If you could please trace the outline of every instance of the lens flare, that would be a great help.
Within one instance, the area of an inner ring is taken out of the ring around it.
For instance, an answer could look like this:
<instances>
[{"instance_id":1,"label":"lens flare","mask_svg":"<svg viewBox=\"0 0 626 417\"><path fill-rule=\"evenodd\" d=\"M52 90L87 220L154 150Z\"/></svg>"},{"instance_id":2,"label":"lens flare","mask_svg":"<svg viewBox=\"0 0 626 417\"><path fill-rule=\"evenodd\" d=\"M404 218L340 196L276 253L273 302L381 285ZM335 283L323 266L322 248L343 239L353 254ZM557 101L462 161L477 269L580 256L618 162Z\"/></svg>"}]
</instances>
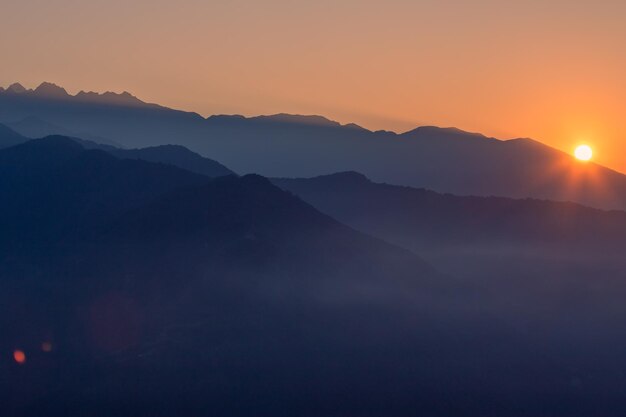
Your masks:
<instances>
[{"instance_id":1,"label":"lens flare","mask_svg":"<svg viewBox=\"0 0 626 417\"><path fill-rule=\"evenodd\" d=\"M25 353L21 350L15 350L13 353L13 357L16 362L21 365L22 363L23 365L26 361L26 357Z\"/></svg>"}]
</instances>

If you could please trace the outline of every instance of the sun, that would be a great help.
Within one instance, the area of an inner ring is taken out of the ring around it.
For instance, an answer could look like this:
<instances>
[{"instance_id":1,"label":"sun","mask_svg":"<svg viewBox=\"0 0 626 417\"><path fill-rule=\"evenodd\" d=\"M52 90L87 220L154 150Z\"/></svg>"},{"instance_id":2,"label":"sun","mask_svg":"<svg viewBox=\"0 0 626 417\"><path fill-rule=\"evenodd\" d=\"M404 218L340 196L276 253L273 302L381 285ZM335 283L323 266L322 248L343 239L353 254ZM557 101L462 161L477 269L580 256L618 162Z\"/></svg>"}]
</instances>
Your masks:
<instances>
[{"instance_id":1,"label":"sun","mask_svg":"<svg viewBox=\"0 0 626 417\"><path fill-rule=\"evenodd\" d=\"M580 145L575 149L574 154L577 159L583 161L590 161L593 155L593 151L590 146L586 145Z\"/></svg>"}]
</instances>

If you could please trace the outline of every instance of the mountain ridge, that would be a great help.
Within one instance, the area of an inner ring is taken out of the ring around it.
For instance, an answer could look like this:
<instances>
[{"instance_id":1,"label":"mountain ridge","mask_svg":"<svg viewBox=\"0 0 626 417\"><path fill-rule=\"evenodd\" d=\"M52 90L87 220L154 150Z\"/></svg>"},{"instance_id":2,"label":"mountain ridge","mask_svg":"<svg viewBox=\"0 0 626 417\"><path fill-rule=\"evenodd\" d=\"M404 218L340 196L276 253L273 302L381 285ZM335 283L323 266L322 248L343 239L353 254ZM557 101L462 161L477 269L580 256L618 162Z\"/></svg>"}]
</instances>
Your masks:
<instances>
[{"instance_id":1,"label":"mountain ridge","mask_svg":"<svg viewBox=\"0 0 626 417\"><path fill-rule=\"evenodd\" d=\"M571 159L523 140L503 143L446 129L424 128L406 137L330 124L321 119L258 120L230 117L205 120L198 116L162 109L82 103L5 93L0 94L0 119L18 120L29 115L70 129L115 138L136 149L123 149L63 136L44 137L0 150L0 352L0 409L11 416L129 416L220 415L236 417L318 416L325 415L406 417L416 411L431 416L522 415L584 416L624 409L623 338L619 330L626 315L623 252L626 222L624 212L606 212L573 204L485 197L462 197L370 181L371 174L391 173L391 180L433 184L446 179L462 189L507 175L516 192L525 193L536 179L560 178L533 172L552 167L575 177L585 170L605 181L608 173L592 165L571 165ZM213 158L231 157L244 175L213 178L184 169L188 162L155 163L139 159L141 152L158 152L160 161L180 151L196 161L198 147ZM347 172L289 184L290 193L247 169L294 173L326 171L340 166ZM18 364L10 355L19 348L28 361ZM552 195L569 182L557 182L545 193ZM492 182L487 193L502 184Z\"/></svg>"},{"instance_id":2,"label":"mountain ridge","mask_svg":"<svg viewBox=\"0 0 626 417\"><path fill-rule=\"evenodd\" d=\"M380 130L371 130L350 121L344 124L319 114L300 114L280 112L282 113L264 114L252 116L246 116L239 114L219 114L209 115L201 118L208 121L221 119L226 120L248 120L260 122L284 122L296 124L307 124L316 126L337 127L349 127L373 133L387 133L399 136L410 135L421 131L436 130L446 131L462 135L468 135L505 142L519 138L505 139L498 139L479 133L466 131L456 127L442 127L431 125L423 125L401 132L384 129ZM102 93L82 90L73 95L68 93L66 89L52 82L44 81L33 89L26 89L22 84L15 82L5 89L0 86L0 93L5 92L25 93L46 98L107 98L116 98L120 100L116 103L113 99L106 104L119 104L125 101L132 101L137 104L151 107L155 106L164 109L198 115L198 112L179 110L152 103L145 102L127 91L119 93L108 91Z\"/></svg>"},{"instance_id":3,"label":"mountain ridge","mask_svg":"<svg viewBox=\"0 0 626 417\"><path fill-rule=\"evenodd\" d=\"M513 199L502 197L462 196L439 193L434 191L373 182L365 176L357 172L343 172L306 179L272 178L274 184L299 196L323 212L357 229L416 250L439 245L476 245L504 243L511 244L532 244L555 243L581 247L606 250L626 243L626 210L605 210L592 208L576 203L534 199Z\"/></svg>"},{"instance_id":4,"label":"mountain ridge","mask_svg":"<svg viewBox=\"0 0 626 417\"><path fill-rule=\"evenodd\" d=\"M496 196L515 198L527 197L559 201L572 201L597 208L626 209L626 175L594 163L582 163L570 155L530 139L501 140L452 128L425 126L402 133L380 131L374 132L351 124L343 125L321 116L278 115L253 117L233 116L214 116L205 118L195 113L145 105L127 106L114 103L99 104L30 97L28 93L10 94L0 92L0 120L17 120L29 116L35 116L76 132L89 132L99 137L114 138L125 148L140 148L169 144L183 145L192 151L219 161L239 174L257 173L267 177L295 177L302 178L352 170L360 172L377 182L431 189L440 192L459 195Z\"/></svg>"},{"instance_id":5,"label":"mountain ridge","mask_svg":"<svg viewBox=\"0 0 626 417\"><path fill-rule=\"evenodd\" d=\"M52 82L44 81L33 89L26 89L21 83L13 83L6 89L1 89L0 92L5 94L9 93L17 95L22 95L36 98L60 100L66 100L97 104L109 104L136 107L162 108L159 105L145 102L126 91L119 93L108 91L101 93L81 91L73 95L68 93L66 89Z\"/></svg>"}]
</instances>

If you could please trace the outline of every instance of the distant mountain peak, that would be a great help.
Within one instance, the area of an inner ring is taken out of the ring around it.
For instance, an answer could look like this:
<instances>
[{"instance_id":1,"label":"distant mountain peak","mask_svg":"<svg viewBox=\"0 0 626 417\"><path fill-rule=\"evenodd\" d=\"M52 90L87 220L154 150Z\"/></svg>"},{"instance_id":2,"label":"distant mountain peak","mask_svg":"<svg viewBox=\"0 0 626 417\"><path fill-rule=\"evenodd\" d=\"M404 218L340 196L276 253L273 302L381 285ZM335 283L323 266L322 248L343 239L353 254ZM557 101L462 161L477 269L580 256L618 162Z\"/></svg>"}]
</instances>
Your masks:
<instances>
[{"instance_id":1,"label":"distant mountain peak","mask_svg":"<svg viewBox=\"0 0 626 417\"><path fill-rule=\"evenodd\" d=\"M342 127L350 129L358 130L363 131L367 131L369 130L355 123L348 123L342 126Z\"/></svg>"},{"instance_id":2,"label":"distant mountain peak","mask_svg":"<svg viewBox=\"0 0 626 417\"><path fill-rule=\"evenodd\" d=\"M294 114L281 113L273 115L252 117L253 120L285 123L304 124L319 126L337 127L342 126L337 122L333 121L323 116L315 115L304 115Z\"/></svg>"},{"instance_id":3,"label":"distant mountain peak","mask_svg":"<svg viewBox=\"0 0 626 417\"><path fill-rule=\"evenodd\" d=\"M27 91L26 88L19 83L13 83L5 90L8 92L18 94L23 93Z\"/></svg>"},{"instance_id":4,"label":"distant mountain peak","mask_svg":"<svg viewBox=\"0 0 626 417\"><path fill-rule=\"evenodd\" d=\"M34 93L39 96L48 97L62 98L69 97L69 95L65 89L53 83L47 82L42 82L34 91Z\"/></svg>"},{"instance_id":5,"label":"distant mountain peak","mask_svg":"<svg viewBox=\"0 0 626 417\"><path fill-rule=\"evenodd\" d=\"M403 134L407 136L426 136L430 135L435 134L435 135L444 133L450 136L457 136L463 138L471 138L493 140L497 140L478 133L470 132L454 127L447 127L429 126L427 125L418 127Z\"/></svg>"}]
</instances>

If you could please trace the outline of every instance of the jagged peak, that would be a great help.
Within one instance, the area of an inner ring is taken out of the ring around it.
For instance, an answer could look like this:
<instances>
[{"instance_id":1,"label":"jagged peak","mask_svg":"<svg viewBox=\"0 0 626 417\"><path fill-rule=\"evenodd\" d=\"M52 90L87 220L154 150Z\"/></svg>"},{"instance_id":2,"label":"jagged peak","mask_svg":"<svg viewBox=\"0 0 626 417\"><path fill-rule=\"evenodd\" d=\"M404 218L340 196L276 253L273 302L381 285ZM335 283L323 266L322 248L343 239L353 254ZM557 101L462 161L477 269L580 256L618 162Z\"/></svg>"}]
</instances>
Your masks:
<instances>
[{"instance_id":1,"label":"jagged peak","mask_svg":"<svg viewBox=\"0 0 626 417\"><path fill-rule=\"evenodd\" d=\"M12 84L5 89L0 86L0 93L20 94L25 93L29 96L37 97L47 99L66 99L101 104L108 104L124 106L140 106L161 107L159 105L147 103L138 98L127 91L119 93L108 91L101 93L82 90L74 95L68 93L66 89L56 84L49 82L42 82L35 90L27 89L19 83Z\"/></svg>"},{"instance_id":2,"label":"jagged peak","mask_svg":"<svg viewBox=\"0 0 626 417\"><path fill-rule=\"evenodd\" d=\"M18 82L12 84L5 90L8 92L12 93L19 94L23 93L27 91L25 87L19 83L16 83Z\"/></svg>"},{"instance_id":3,"label":"jagged peak","mask_svg":"<svg viewBox=\"0 0 626 417\"><path fill-rule=\"evenodd\" d=\"M33 91L36 95L48 97L69 97L69 95L65 89L53 83L47 82L43 82Z\"/></svg>"}]
</instances>

